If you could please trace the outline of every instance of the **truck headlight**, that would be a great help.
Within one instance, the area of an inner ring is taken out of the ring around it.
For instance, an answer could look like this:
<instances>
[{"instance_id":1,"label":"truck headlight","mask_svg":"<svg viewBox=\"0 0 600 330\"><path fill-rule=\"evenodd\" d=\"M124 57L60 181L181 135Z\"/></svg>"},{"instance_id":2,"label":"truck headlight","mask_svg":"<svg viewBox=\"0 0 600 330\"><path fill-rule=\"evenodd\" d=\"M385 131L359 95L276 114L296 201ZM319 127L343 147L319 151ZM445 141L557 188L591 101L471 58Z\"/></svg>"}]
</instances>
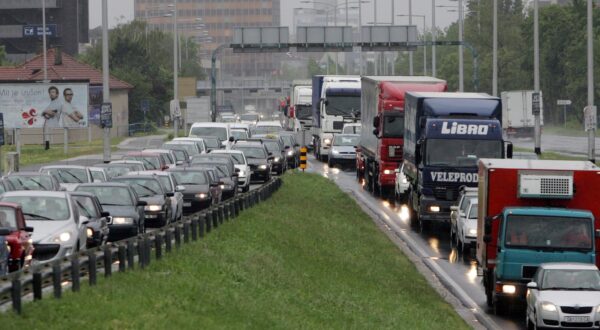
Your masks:
<instances>
[{"instance_id":1,"label":"truck headlight","mask_svg":"<svg viewBox=\"0 0 600 330\"><path fill-rule=\"evenodd\" d=\"M392 174L392 170L387 169L383 171L384 175L388 175Z\"/></svg>"},{"instance_id":2,"label":"truck headlight","mask_svg":"<svg viewBox=\"0 0 600 330\"><path fill-rule=\"evenodd\" d=\"M91 228L87 228L86 231L87 236L88 238L92 238L93 236L93 230Z\"/></svg>"},{"instance_id":3,"label":"truck headlight","mask_svg":"<svg viewBox=\"0 0 600 330\"><path fill-rule=\"evenodd\" d=\"M205 193L198 193L200 194L196 194L195 197L198 199L205 199L209 196Z\"/></svg>"},{"instance_id":4,"label":"truck headlight","mask_svg":"<svg viewBox=\"0 0 600 330\"><path fill-rule=\"evenodd\" d=\"M130 217L113 217L113 223L116 224L132 224L134 223L134 219Z\"/></svg>"},{"instance_id":5,"label":"truck headlight","mask_svg":"<svg viewBox=\"0 0 600 330\"><path fill-rule=\"evenodd\" d=\"M162 208L162 206L160 205L148 205L144 207L145 211L160 211Z\"/></svg>"},{"instance_id":6,"label":"truck headlight","mask_svg":"<svg viewBox=\"0 0 600 330\"><path fill-rule=\"evenodd\" d=\"M326 138L323 140L325 146L326 145L330 145L331 143L331 139L327 138Z\"/></svg>"},{"instance_id":7,"label":"truck headlight","mask_svg":"<svg viewBox=\"0 0 600 330\"><path fill-rule=\"evenodd\" d=\"M54 238L54 242L58 243L62 243L67 242L71 239L71 233L69 232L64 232Z\"/></svg>"},{"instance_id":8,"label":"truck headlight","mask_svg":"<svg viewBox=\"0 0 600 330\"><path fill-rule=\"evenodd\" d=\"M289 156L293 156L294 155L294 151L291 150L287 152L288 157Z\"/></svg>"},{"instance_id":9,"label":"truck headlight","mask_svg":"<svg viewBox=\"0 0 600 330\"><path fill-rule=\"evenodd\" d=\"M435 205L429 207L430 212L434 212L435 213L440 212L440 207Z\"/></svg>"},{"instance_id":10,"label":"truck headlight","mask_svg":"<svg viewBox=\"0 0 600 330\"><path fill-rule=\"evenodd\" d=\"M502 292L505 294L514 294L516 291L516 287L513 285L503 285L502 288Z\"/></svg>"},{"instance_id":11,"label":"truck headlight","mask_svg":"<svg viewBox=\"0 0 600 330\"><path fill-rule=\"evenodd\" d=\"M470 228L468 232L469 234L469 235L473 236L477 235L477 229L473 228L471 230Z\"/></svg>"},{"instance_id":12,"label":"truck headlight","mask_svg":"<svg viewBox=\"0 0 600 330\"><path fill-rule=\"evenodd\" d=\"M549 312L556 312L557 310L556 306L554 304L547 302L542 302L541 306L542 308L542 310Z\"/></svg>"},{"instance_id":13,"label":"truck headlight","mask_svg":"<svg viewBox=\"0 0 600 330\"><path fill-rule=\"evenodd\" d=\"M257 168L264 170L268 169L267 168L267 165L259 165L259 167Z\"/></svg>"}]
</instances>

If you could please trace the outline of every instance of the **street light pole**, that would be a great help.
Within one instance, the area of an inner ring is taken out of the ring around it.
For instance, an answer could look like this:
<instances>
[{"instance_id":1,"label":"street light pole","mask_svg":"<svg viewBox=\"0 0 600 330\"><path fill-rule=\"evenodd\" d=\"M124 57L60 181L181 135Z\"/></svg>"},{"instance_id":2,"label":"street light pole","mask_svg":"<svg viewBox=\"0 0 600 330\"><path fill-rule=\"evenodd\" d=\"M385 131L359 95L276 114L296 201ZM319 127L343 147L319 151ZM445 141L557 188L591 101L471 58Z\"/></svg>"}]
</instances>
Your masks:
<instances>
[{"instance_id":1,"label":"street light pole","mask_svg":"<svg viewBox=\"0 0 600 330\"><path fill-rule=\"evenodd\" d=\"M436 72L436 44L435 46L436 38L436 26L435 22L436 12L436 0L432 0L432 43L433 41L432 48L432 76L435 77L437 73Z\"/></svg>"},{"instance_id":2,"label":"street light pole","mask_svg":"<svg viewBox=\"0 0 600 330\"><path fill-rule=\"evenodd\" d=\"M178 137L179 123L179 116L178 83L178 36L177 17L178 13L177 4L177 0L174 0L173 26L174 31L173 38L173 75L174 79L173 83L174 89L174 94L173 98L174 102L174 113L172 114L174 119L173 121L174 127L174 137L177 138Z\"/></svg>"},{"instance_id":3,"label":"street light pole","mask_svg":"<svg viewBox=\"0 0 600 330\"><path fill-rule=\"evenodd\" d=\"M463 69L464 71L463 54L463 4L462 0L458 0L459 4L459 60L459 92L463 92L464 90L464 80L463 73L464 75Z\"/></svg>"},{"instance_id":4,"label":"street light pole","mask_svg":"<svg viewBox=\"0 0 600 330\"><path fill-rule=\"evenodd\" d=\"M497 24L498 24L497 0L493 0L493 68L492 95L497 97L498 93L498 56L497 52L498 42L498 28Z\"/></svg>"},{"instance_id":5,"label":"street light pole","mask_svg":"<svg viewBox=\"0 0 600 330\"><path fill-rule=\"evenodd\" d=\"M594 117L595 120L597 111L593 111L594 107L594 80L593 45L593 0L588 0L587 3L587 82L588 102L588 106ZM588 159L595 164L595 137L596 125L594 124L588 131Z\"/></svg>"},{"instance_id":6,"label":"street light pole","mask_svg":"<svg viewBox=\"0 0 600 330\"><path fill-rule=\"evenodd\" d=\"M413 74L413 52L411 51L409 51L409 75L412 76ZM409 0L408 5L409 3L408 13L409 11L409 26L412 26L412 0Z\"/></svg>"},{"instance_id":7,"label":"street light pole","mask_svg":"<svg viewBox=\"0 0 600 330\"><path fill-rule=\"evenodd\" d=\"M41 0L42 4L42 16L43 34L42 38L43 44L43 48L42 52L43 56L43 69L44 83L46 84L48 83L47 66L47 46L46 23L46 7L45 0ZM48 130L44 124L43 131L43 135L45 150L49 150L49 141ZM20 155L20 134L19 129L17 129L15 138L17 147L17 151Z\"/></svg>"},{"instance_id":8,"label":"street light pole","mask_svg":"<svg viewBox=\"0 0 600 330\"><path fill-rule=\"evenodd\" d=\"M392 25L395 26L395 16L396 18L395 11L395 4L396 0L391 0L391 5L392 21ZM395 64L396 63L392 62L392 68L391 66L392 75L395 75ZM394 55L393 60L395 57ZM395 51L394 54L396 53Z\"/></svg>"},{"instance_id":9,"label":"street light pole","mask_svg":"<svg viewBox=\"0 0 600 330\"><path fill-rule=\"evenodd\" d=\"M102 0L102 66L103 88L103 103L110 103L109 69L109 56L108 47L109 43L108 36L109 38L108 29L108 0ZM110 138L110 127L104 127L103 142L103 160L105 163L111 161Z\"/></svg>"},{"instance_id":10,"label":"street light pole","mask_svg":"<svg viewBox=\"0 0 600 330\"><path fill-rule=\"evenodd\" d=\"M539 5L538 0L534 0L534 90L536 93L540 93L539 60ZM541 119L539 113L534 115L534 122L535 146L534 150L536 154L541 154Z\"/></svg>"}]
</instances>

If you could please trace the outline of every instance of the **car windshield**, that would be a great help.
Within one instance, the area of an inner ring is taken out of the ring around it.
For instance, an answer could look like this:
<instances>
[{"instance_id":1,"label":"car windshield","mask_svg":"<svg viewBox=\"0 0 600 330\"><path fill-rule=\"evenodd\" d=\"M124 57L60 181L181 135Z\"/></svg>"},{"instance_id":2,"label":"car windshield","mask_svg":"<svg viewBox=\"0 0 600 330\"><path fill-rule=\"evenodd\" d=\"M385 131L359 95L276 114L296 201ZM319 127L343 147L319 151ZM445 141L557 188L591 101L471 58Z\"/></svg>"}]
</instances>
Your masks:
<instances>
[{"instance_id":1,"label":"car windshield","mask_svg":"<svg viewBox=\"0 0 600 330\"><path fill-rule=\"evenodd\" d=\"M350 125L348 126L344 126L343 129L342 133L347 134L360 134L361 132L361 126L357 125Z\"/></svg>"},{"instance_id":2,"label":"car windshield","mask_svg":"<svg viewBox=\"0 0 600 330\"><path fill-rule=\"evenodd\" d=\"M477 219L478 209L478 204L473 204L469 212L468 218L471 219Z\"/></svg>"},{"instance_id":3,"label":"car windshield","mask_svg":"<svg viewBox=\"0 0 600 330\"><path fill-rule=\"evenodd\" d=\"M82 215L88 218L99 218L100 216L93 200L91 197L83 196L73 196L76 204L80 213L80 215Z\"/></svg>"},{"instance_id":4,"label":"car windshield","mask_svg":"<svg viewBox=\"0 0 600 330\"><path fill-rule=\"evenodd\" d=\"M112 167L107 167L106 170L109 177L112 178L124 175L128 173L129 172L129 168L125 167L116 166Z\"/></svg>"},{"instance_id":5,"label":"car windshield","mask_svg":"<svg viewBox=\"0 0 600 330\"><path fill-rule=\"evenodd\" d=\"M205 138L203 137L205 144L208 148L220 148L220 143L218 139L207 137L209 138Z\"/></svg>"},{"instance_id":6,"label":"car windshield","mask_svg":"<svg viewBox=\"0 0 600 330\"><path fill-rule=\"evenodd\" d=\"M227 128L223 127L192 127L190 135L201 136L211 136L219 138L221 141L225 141L228 139L227 132Z\"/></svg>"},{"instance_id":7,"label":"car windshield","mask_svg":"<svg viewBox=\"0 0 600 330\"><path fill-rule=\"evenodd\" d=\"M502 154L502 142L497 140L473 140L451 139L429 139L426 143L426 164L432 166L437 166L476 167L478 158L501 158Z\"/></svg>"},{"instance_id":8,"label":"car windshield","mask_svg":"<svg viewBox=\"0 0 600 330\"><path fill-rule=\"evenodd\" d=\"M16 213L15 209L8 207L0 207L0 227L18 228L17 227Z\"/></svg>"},{"instance_id":9,"label":"car windshield","mask_svg":"<svg viewBox=\"0 0 600 330\"><path fill-rule=\"evenodd\" d=\"M301 104L303 105L296 105L296 107L295 116L299 119L309 119L312 115L312 107L311 105L307 105Z\"/></svg>"},{"instance_id":10,"label":"car windshield","mask_svg":"<svg viewBox=\"0 0 600 330\"><path fill-rule=\"evenodd\" d=\"M269 152L276 154L281 153L281 151L279 143L275 142L273 142L265 141L264 144Z\"/></svg>"},{"instance_id":11,"label":"car windshield","mask_svg":"<svg viewBox=\"0 0 600 330\"><path fill-rule=\"evenodd\" d=\"M333 145L336 146L357 146L359 141L359 136L342 136L338 135L334 137Z\"/></svg>"},{"instance_id":12,"label":"car windshield","mask_svg":"<svg viewBox=\"0 0 600 330\"><path fill-rule=\"evenodd\" d=\"M266 159L267 155L264 149L265 148L253 147L244 147L234 146L233 150L239 150L243 152L245 157L251 159Z\"/></svg>"},{"instance_id":13,"label":"car windshield","mask_svg":"<svg viewBox=\"0 0 600 330\"><path fill-rule=\"evenodd\" d=\"M161 147L164 149L182 149L186 151L189 155L194 155L199 154L199 152L197 146L193 143L166 143Z\"/></svg>"},{"instance_id":14,"label":"car windshield","mask_svg":"<svg viewBox=\"0 0 600 330\"><path fill-rule=\"evenodd\" d=\"M326 115L334 115L348 117L352 118L355 116L360 118L361 98L359 94L355 95L327 95L327 105L325 109Z\"/></svg>"},{"instance_id":15,"label":"car windshield","mask_svg":"<svg viewBox=\"0 0 600 330\"><path fill-rule=\"evenodd\" d=\"M245 121L258 121L259 117L257 114L243 114L241 115L240 116L240 120Z\"/></svg>"},{"instance_id":16,"label":"car windshield","mask_svg":"<svg viewBox=\"0 0 600 330\"><path fill-rule=\"evenodd\" d=\"M154 179L144 178L116 178L115 181L129 184L140 197L146 197L158 195L162 195L163 193L162 187L158 181Z\"/></svg>"},{"instance_id":17,"label":"car windshield","mask_svg":"<svg viewBox=\"0 0 600 330\"><path fill-rule=\"evenodd\" d=\"M505 246L512 248L525 248L546 250L566 250L570 249L585 250L591 250L593 246L592 243L592 220L589 218L565 217L545 216L538 216L514 215L507 216L505 235ZM547 229L552 227L552 231Z\"/></svg>"},{"instance_id":18,"label":"car windshield","mask_svg":"<svg viewBox=\"0 0 600 330\"><path fill-rule=\"evenodd\" d=\"M130 191L126 188L122 187L106 186L80 186L76 188L76 191L80 191L87 192L94 194L99 200L100 204L110 206L130 206L134 204L132 198Z\"/></svg>"},{"instance_id":19,"label":"car windshield","mask_svg":"<svg viewBox=\"0 0 600 330\"><path fill-rule=\"evenodd\" d=\"M88 183L89 181L87 175L86 169L62 168L53 168L49 169L43 169L52 175L54 175L60 183Z\"/></svg>"},{"instance_id":20,"label":"car windshield","mask_svg":"<svg viewBox=\"0 0 600 330\"><path fill-rule=\"evenodd\" d=\"M186 157L186 153L183 150L179 149L172 149L175 155L176 160L179 161L186 161L189 159Z\"/></svg>"},{"instance_id":21,"label":"car windshield","mask_svg":"<svg viewBox=\"0 0 600 330\"><path fill-rule=\"evenodd\" d=\"M126 156L122 159L127 160L134 160L141 161L146 167L146 169L151 170L157 170L161 169L160 161L158 156Z\"/></svg>"},{"instance_id":22,"label":"car windshield","mask_svg":"<svg viewBox=\"0 0 600 330\"><path fill-rule=\"evenodd\" d=\"M231 130L231 134L234 138L235 140L242 139L247 139L248 137L248 135L246 131L244 130Z\"/></svg>"},{"instance_id":23,"label":"car windshield","mask_svg":"<svg viewBox=\"0 0 600 330\"><path fill-rule=\"evenodd\" d=\"M199 171L174 171L173 174L179 184L184 185L202 185L208 183L207 178L205 172Z\"/></svg>"},{"instance_id":24,"label":"car windshield","mask_svg":"<svg viewBox=\"0 0 600 330\"><path fill-rule=\"evenodd\" d=\"M221 178L230 177L227 165L223 164L207 163L201 163L198 165L202 165L204 167L209 167L213 169L217 172L218 177Z\"/></svg>"},{"instance_id":25,"label":"car windshield","mask_svg":"<svg viewBox=\"0 0 600 330\"><path fill-rule=\"evenodd\" d=\"M171 181L169 177L165 175L159 175L158 178L164 190L170 192L174 192L174 188L171 183Z\"/></svg>"},{"instance_id":26,"label":"car windshield","mask_svg":"<svg viewBox=\"0 0 600 330\"><path fill-rule=\"evenodd\" d=\"M277 126L259 126L261 127L256 127L253 129L252 130L252 135L264 135L274 133L276 133L282 130L281 127Z\"/></svg>"},{"instance_id":27,"label":"car windshield","mask_svg":"<svg viewBox=\"0 0 600 330\"><path fill-rule=\"evenodd\" d=\"M53 190L52 180L50 176L45 175L35 176L29 176L9 175L6 179L14 186L16 190Z\"/></svg>"},{"instance_id":28,"label":"car windshield","mask_svg":"<svg viewBox=\"0 0 600 330\"><path fill-rule=\"evenodd\" d=\"M292 146L294 145L294 141L292 136L288 135L282 135L281 137L283 141L285 146L293 147Z\"/></svg>"},{"instance_id":29,"label":"car windshield","mask_svg":"<svg viewBox=\"0 0 600 330\"><path fill-rule=\"evenodd\" d=\"M404 117L395 115L385 115L383 118L383 128L382 137L388 137L392 138L394 137L399 138L403 137L404 133Z\"/></svg>"},{"instance_id":30,"label":"car windshield","mask_svg":"<svg viewBox=\"0 0 600 330\"><path fill-rule=\"evenodd\" d=\"M102 182L106 181L105 177L103 172L99 170L90 170L91 174L92 174L92 178L95 182L97 181Z\"/></svg>"},{"instance_id":31,"label":"car windshield","mask_svg":"<svg viewBox=\"0 0 600 330\"><path fill-rule=\"evenodd\" d=\"M538 283L539 289L543 290L547 289L560 290L587 290L596 291L600 290L600 273L598 270L568 269L545 269L542 278L541 283Z\"/></svg>"},{"instance_id":32,"label":"car windshield","mask_svg":"<svg viewBox=\"0 0 600 330\"><path fill-rule=\"evenodd\" d=\"M4 202L10 202L20 204L22 208L26 221L47 220L54 221L55 220L68 220L70 217L70 213L68 203L65 197L29 196L2 196L0 200Z\"/></svg>"},{"instance_id":33,"label":"car windshield","mask_svg":"<svg viewBox=\"0 0 600 330\"><path fill-rule=\"evenodd\" d=\"M230 155L234 162L234 164L241 165L245 164L244 159L244 158L243 154L235 153L231 153L228 155Z\"/></svg>"}]
</instances>

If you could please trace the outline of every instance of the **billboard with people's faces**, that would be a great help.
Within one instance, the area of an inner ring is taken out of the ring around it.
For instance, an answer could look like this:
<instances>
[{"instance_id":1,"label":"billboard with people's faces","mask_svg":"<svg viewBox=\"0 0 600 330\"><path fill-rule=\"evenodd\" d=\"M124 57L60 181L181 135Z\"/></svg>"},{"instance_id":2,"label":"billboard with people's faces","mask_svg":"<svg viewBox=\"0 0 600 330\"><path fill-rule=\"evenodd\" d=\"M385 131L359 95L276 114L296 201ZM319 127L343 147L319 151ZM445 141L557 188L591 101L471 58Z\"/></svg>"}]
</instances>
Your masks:
<instances>
[{"instance_id":1,"label":"billboard with people's faces","mask_svg":"<svg viewBox=\"0 0 600 330\"><path fill-rule=\"evenodd\" d=\"M87 83L78 83L20 84L0 84L0 111L4 116L5 128L83 128L88 127L88 115L89 95Z\"/></svg>"}]
</instances>

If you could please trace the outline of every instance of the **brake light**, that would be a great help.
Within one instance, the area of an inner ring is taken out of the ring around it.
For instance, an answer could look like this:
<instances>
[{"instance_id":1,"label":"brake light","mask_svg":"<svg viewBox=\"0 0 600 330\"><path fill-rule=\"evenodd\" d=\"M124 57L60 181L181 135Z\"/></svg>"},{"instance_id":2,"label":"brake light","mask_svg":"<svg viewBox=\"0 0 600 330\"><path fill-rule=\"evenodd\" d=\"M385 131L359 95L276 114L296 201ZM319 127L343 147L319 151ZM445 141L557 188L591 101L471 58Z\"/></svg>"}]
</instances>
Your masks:
<instances>
[{"instance_id":1,"label":"brake light","mask_svg":"<svg viewBox=\"0 0 600 330\"><path fill-rule=\"evenodd\" d=\"M288 116L289 114L289 118L295 118L295 108L294 106L290 106Z\"/></svg>"}]
</instances>

